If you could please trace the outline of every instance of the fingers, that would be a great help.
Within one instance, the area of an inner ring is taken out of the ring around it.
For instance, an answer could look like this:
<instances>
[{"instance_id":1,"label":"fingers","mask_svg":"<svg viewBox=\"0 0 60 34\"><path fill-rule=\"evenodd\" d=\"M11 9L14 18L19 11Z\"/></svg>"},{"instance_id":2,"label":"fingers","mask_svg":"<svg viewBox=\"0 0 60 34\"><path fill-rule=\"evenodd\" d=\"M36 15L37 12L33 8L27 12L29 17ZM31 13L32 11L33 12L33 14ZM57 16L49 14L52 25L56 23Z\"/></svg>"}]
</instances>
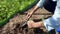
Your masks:
<instances>
[{"instance_id":1,"label":"fingers","mask_svg":"<svg viewBox=\"0 0 60 34\"><path fill-rule=\"evenodd\" d=\"M29 17L33 14L29 13L27 14L27 18L31 18Z\"/></svg>"},{"instance_id":2,"label":"fingers","mask_svg":"<svg viewBox=\"0 0 60 34\"><path fill-rule=\"evenodd\" d=\"M36 22L36 23L32 21L28 21L27 26L28 24L28 28L39 28L44 26L43 22Z\"/></svg>"},{"instance_id":3,"label":"fingers","mask_svg":"<svg viewBox=\"0 0 60 34\"><path fill-rule=\"evenodd\" d=\"M32 28L34 23L33 21L28 21L27 26L28 24L28 28Z\"/></svg>"},{"instance_id":4,"label":"fingers","mask_svg":"<svg viewBox=\"0 0 60 34\"><path fill-rule=\"evenodd\" d=\"M30 12L27 14L27 18L30 18L33 13L33 12L34 11Z\"/></svg>"},{"instance_id":5,"label":"fingers","mask_svg":"<svg viewBox=\"0 0 60 34\"><path fill-rule=\"evenodd\" d=\"M31 15L29 14L27 14L27 18L30 18Z\"/></svg>"}]
</instances>

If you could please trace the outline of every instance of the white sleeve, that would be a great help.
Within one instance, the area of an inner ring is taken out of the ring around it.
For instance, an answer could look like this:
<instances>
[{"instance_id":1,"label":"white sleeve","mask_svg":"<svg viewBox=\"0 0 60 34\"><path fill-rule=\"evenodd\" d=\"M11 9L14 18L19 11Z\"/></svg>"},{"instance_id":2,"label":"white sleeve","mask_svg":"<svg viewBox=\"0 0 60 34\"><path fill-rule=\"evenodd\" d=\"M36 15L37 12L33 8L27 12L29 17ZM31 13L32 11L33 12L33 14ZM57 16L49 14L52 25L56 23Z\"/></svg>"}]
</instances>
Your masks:
<instances>
[{"instance_id":1,"label":"white sleeve","mask_svg":"<svg viewBox=\"0 0 60 34\"><path fill-rule=\"evenodd\" d=\"M56 1L58 0L54 0L52 1Z\"/></svg>"},{"instance_id":2,"label":"white sleeve","mask_svg":"<svg viewBox=\"0 0 60 34\"><path fill-rule=\"evenodd\" d=\"M41 0L37 3L37 7L38 5L41 9L42 8L45 1L46 0Z\"/></svg>"},{"instance_id":3,"label":"white sleeve","mask_svg":"<svg viewBox=\"0 0 60 34\"><path fill-rule=\"evenodd\" d=\"M52 30L52 29L60 27L60 0L58 0L57 3L53 16L52 16L49 18L45 20L43 20L43 22L45 26L48 31Z\"/></svg>"}]
</instances>

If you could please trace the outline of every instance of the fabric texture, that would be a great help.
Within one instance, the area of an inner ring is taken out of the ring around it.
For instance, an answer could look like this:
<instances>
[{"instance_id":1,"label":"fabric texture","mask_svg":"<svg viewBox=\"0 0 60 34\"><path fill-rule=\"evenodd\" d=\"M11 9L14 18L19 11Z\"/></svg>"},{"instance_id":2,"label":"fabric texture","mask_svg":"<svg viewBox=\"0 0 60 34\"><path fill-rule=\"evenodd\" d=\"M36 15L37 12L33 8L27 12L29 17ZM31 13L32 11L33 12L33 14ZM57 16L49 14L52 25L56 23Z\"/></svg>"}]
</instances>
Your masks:
<instances>
[{"instance_id":1,"label":"fabric texture","mask_svg":"<svg viewBox=\"0 0 60 34\"><path fill-rule=\"evenodd\" d=\"M44 8L53 14L54 14L54 12L56 5L57 1L47 0L46 0L44 4Z\"/></svg>"},{"instance_id":2,"label":"fabric texture","mask_svg":"<svg viewBox=\"0 0 60 34\"><path fill-rule=\"evenodd\" d=\"M60 6L59 2L60 4L60 0L52 0L53 2L57 1L57 3L53 16L50 17L50 18L43 20L45 26L48 31L53 30L51 29L56 29L56 28L60 27L60 15L59 17L60 13ZM37 7L38 5L41 9L42 8L46 0L41 0L37 3Z\"/></svg>"},{"instance_id":3,"label":"fabric texture","mask_svg":"<svg viewBox=\"0 0 60 34\"><path fill-rule=\"evenodd\" d=\"M51 29L55 29L59 27L60 27L60 15L59 17L60 13L60 3L59 5L60 1L60 0L58 0L57 3L56 8L54 12L54 15L51 17L43 21L45 26L48 31L53 30Z\"/></svg>"}]
</instances>

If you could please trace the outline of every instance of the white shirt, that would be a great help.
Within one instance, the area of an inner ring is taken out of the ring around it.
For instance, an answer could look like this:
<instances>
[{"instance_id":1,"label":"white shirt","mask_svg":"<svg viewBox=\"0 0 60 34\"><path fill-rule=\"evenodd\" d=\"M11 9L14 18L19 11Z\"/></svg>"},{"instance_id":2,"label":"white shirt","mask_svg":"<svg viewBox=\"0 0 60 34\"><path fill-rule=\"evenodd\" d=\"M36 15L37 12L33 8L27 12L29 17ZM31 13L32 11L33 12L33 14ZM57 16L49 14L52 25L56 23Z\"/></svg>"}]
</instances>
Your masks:
<instances>
[{"instance_id":1,"label":"white shirt","mask_svg":"<svg viewBox=\"0 0 60 34\"><path fill-rule=\"evenodd\" d=\"M58 0L54 0L52 1L56 1Z\"/></svg>"},{"instance_id":2,"label":"white shirt","mask_svg":"<svg viewBox=\"0 0 60 34\"><path fill-rule=\"evenodd\" d=\"M59 28L60 26L60 0L54 0L52 1L57 1L57 3L53 16L52 16L49 18L45 20L43 20L43 22L47 30L49 31L53 29ZM43 7L43 5L46 0L40 0L37 5L37 6L42 7Z\"/></svg>"}]
</instances>

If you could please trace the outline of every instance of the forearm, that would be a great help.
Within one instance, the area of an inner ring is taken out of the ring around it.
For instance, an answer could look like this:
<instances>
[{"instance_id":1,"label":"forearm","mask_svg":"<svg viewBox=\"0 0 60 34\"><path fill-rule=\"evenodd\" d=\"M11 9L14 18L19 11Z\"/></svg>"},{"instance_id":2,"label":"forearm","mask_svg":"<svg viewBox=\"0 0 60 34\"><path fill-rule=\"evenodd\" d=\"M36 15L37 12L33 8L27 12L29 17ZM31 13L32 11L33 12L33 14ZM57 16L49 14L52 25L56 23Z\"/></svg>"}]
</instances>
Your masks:
<instances>
[{"instance_id":1,"label":"forearm","mask_svg":"<svg viewBox=\"0 0 60 34\"><path fill-rule=\"evenodd\" d=\"M34 11L36 11L39 7L42 8L44 3L46 0L40 0L36 5L33 10Z\"/></svg>"},{"instance_id":2,"label":"forearm","mask_svg":"<svg viewBox=\"0 0 60 34\"><path fill-rule=\"evenodd\" d=\"M37 3L37 7L38 5L41 9L42 8L46 0L41 0Z\"/></svg>"},{"instance_id":3,"label":"forearm","mask_svg":"<svg viewBox=\"0 0 60 34\"><path fill-rule=\"evenodd\" d=\"M33 13L40 7L36 5L30 13Z\"/></svg>"},{"instance_id":4,"label":"forearm","mask_svg":"<svg viewBox=\"0 0 60 34\"><path fill-rule=\"evenodd\" d=\"M33 28L39 28L44 26L43 22L41 21L39 22L37 22L32 25Z\"/></svg>"},{"instance_id":5,"label":"forearm","mask_svg":"<svg viewBox=\"0 0 60 34\"><path fill-rule=\"evenodd\" d=\"M34 11L35 11L40 7L36 5L33 10Z\"/></svg>"},{"instance_id":6,"label":"forearm","mask_svg":"<svg viewBox=\"0 0 60 34\"><path fill-rule=\"evenodd\" d=\"M44 3L46 0L40 0L36 5L31 12L32 13L36 11L39 7L42 8Z\"/></svg>"}]
</instances>

